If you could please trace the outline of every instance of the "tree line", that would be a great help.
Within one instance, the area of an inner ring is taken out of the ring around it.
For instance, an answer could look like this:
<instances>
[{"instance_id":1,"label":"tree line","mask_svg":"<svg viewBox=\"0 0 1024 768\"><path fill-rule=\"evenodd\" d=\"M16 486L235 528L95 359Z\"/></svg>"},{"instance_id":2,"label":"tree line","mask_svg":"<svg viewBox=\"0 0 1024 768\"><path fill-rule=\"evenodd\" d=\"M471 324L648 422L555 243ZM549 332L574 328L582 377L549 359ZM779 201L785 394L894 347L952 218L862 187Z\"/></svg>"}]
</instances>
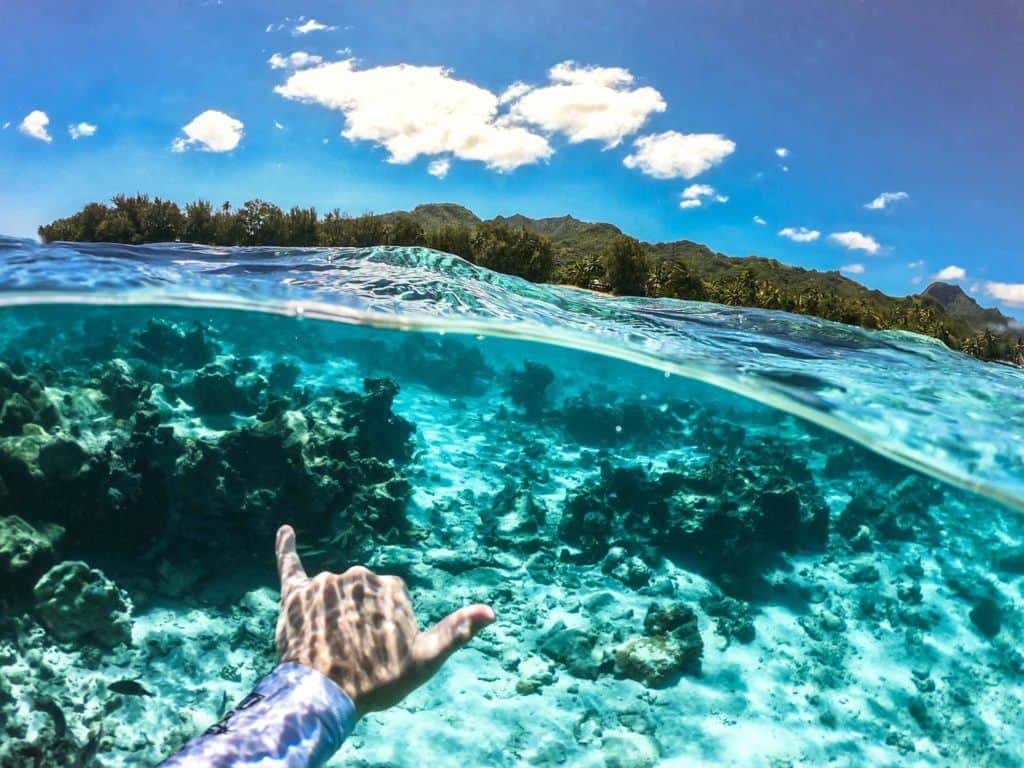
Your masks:
<instances>
[{"instance_id":1,"label":"tree line","mask_svg":"<svg viewBox=\"0 0 1024 768\"><path fill-rule=\"evenodd\" d=\"M350 216L336 209L320 216L315 208L294 207L287 211L262 199L251 200L236 209L226 202L218 206L200 199L180 207L172 201L141 195L116 195L109 204L91 203L75 214L38 228L43 241L112 242L135 244L178 241L222 246L365 247L384 245L426 247L456 255L488 269L538 282L553 282L629 296L667 297L787 311L874 329L902 329L935 337L949 346L985 360L1001 360L1024 366L1024 340L1005 334L967 330L934 301L915 296L883 301L868 296L842 297L834 291L793 287L760 278L749 267L714 276L701 275L680 260L652 258L638 240L621 234L611 237L600 252L570 261L558 260L557 245L549 238L522 227L510 227L500 222L447 223L426 227L408 213Z\"/></svg>"}]
</instances>

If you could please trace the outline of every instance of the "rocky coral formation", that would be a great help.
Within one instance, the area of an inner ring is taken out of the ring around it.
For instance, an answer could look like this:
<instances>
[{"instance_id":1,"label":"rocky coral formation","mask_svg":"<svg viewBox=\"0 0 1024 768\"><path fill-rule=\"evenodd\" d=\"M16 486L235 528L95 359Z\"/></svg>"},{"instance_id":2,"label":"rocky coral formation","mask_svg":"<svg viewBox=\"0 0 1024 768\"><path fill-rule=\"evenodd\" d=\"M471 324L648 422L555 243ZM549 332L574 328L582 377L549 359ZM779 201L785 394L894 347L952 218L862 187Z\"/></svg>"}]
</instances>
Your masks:
<instances>
[{"instance_id":1,"label":"rocky coral formation","mask_svg":"<svg viewBox=\"0 0 1024 768\"><path fill-rule=\"evenodd\" d=\"M131 642L131 603L126 594L101 572L80 561L65 561L48 570L34 587L35 612L52 635L61 641L85 641L108 647Z\"/></svg>"},{"instance_id":2,"label":"rocky coral formation","mask_svg":"<svg viewBox=\"0 0 1024 768\"><path fill-rule=\"evenodd\" d=\"M54 556L53 546L50 540L21 518L15 515L0 518L0 570L9 578L17 577L28 571L30 573L48 565Z\"/></svg>"},{"instance_id":3,"label":"rocky coral formation","mask_svg":"<svg viewBox=\"0 0 1024 768\"><path fill-rule=\"evenodd\" d=\"M507 394L509 398L517 407L521 408L526 416L530 418L535 418L540 415L546 403L548 390L555 378L554 371L548 366L530 361L524 361L522 369L513 370L508 373L508 385Z\"/></svg>"},{"instance_id":4,"label":"rocky coral formation","mask_svg":"<svg viewBox=\"0 0 1024 768\"><path fill-rule=\"evenodd\" d=\"M644 635L630 638L615 651L615 673L638 681L649 687L656 688L664 687L681 674L699 674L704 645L699 632L697 616L694 610L686 604L677 603L664 608L656 604L650 606L644 620Z\"/></svg>"},{"instance_id":5,"label":"rocky coral formation","mask_svg":"<svg viewBox=\"0 0 1024 768\"><path fill-rule=\"evenodd\" d=\"M761 452L745 452L736 458L738 466L726 463L723 456L712 457L701 471L693 474L671 471L652 476L639 467L602 465L598 481L569 496L559 528L560 537L580 550L584 560L592 561L605 556L615 544L629 550L638 546L657 549L720 581L726 591L749 592L753 586L752 579L784 553L824 548L829 532L829 511L805 468L795 459L775 455L768 445Z\"/></svg>"}]
</instances>

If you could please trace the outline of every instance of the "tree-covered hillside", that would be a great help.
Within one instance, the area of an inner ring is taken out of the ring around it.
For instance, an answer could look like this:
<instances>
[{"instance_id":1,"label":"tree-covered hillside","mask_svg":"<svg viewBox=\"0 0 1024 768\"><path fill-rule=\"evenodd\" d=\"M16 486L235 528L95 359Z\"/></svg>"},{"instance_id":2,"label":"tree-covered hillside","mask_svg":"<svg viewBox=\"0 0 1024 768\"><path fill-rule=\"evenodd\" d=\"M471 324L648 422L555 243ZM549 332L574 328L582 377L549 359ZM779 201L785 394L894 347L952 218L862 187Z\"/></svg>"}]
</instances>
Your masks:
<instances>
[{"instance_id":1,"label":"tree-covered hillside","mask_svg":"<svg viewBox=\"0 0 1024 768\"><path fill-rule=\"evenodd\" d=\"M484 221L463 206L449 203L421 205L410 211L350 216L336 209L321 216L314 208L294 207L287 211L263 200L251 200L239 207L200 200L179 207L176 203L143 195L117 195L110 204L90 203L77 213L38 228L43 241L101 241L131 243L179 241L230 246L423 246L455 254L484 267L538 282L554 282L618 294L677 298L783 310L876 329L904 329L929 335L978 358L1024 364L1024 341L1019 334L1020 326L996 311L981 308L957 287L934 283L921 295L895 298L868 288L838 273L803 269L756 256L730 257L688 240L665 243L641 243L611 224L583 222L570 216L533 219L518 214Z\"/></svg>"}]
</instances>

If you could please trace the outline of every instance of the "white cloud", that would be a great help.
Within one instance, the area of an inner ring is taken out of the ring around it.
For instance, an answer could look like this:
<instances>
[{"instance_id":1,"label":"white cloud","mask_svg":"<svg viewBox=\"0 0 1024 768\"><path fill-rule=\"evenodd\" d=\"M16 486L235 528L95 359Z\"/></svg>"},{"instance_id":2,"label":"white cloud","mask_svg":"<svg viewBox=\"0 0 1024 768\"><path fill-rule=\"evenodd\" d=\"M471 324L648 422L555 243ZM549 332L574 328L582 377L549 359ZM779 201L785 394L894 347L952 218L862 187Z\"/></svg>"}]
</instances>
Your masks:
<instances>
[{"instance_id":1,"label":"white cloud","mask_svg":"<svg viewBox=\"0 0 1024 768\"><path fill-rule=\"evenodd\" d=\"M10 127L11 123L10 121L5 121L2 126L3 130L6 130Z\"/></svg>"},{"instance_id":2,"label":"white cloud","mask_svg":"<svg viewBox=\"0 0 1024 768\"><path fill-rule=\"evenodd\" d=\"M19 130L26 135L49 143L53 140L47 130L50 120L47 114L40 110L32 110L23 120L19 126Z\"/></svg>"},{"instance_id":3,"label":"white cloud","mask_svg":"<svg viewBox=\"0 0 1024 768\"><path fill-rule=\"evenodd\" d=\"M637 169L649 176L660 179L681 178L691 179L722 161L735 150L735 143L719 134L683 134L673 131L639 137L634 142L634 153L624 158L624 164L629 168Z\"/></svg>"},{"instance_id":4,"label":"white cloud","mask_svg":"<svg viewBox=\"0 0 1024 768\"><path fill-rule=\"evenodd\" d=\"M278 130L284 130L284 125L278 121L274 121L274 127Z\"/></svg>"},{"instance_id":5,"label":"white cloud","mask_svg":"<svg viewBox=\"0 0 1024 768\"><path fill-rule=\"evenodd\" d=\"M790 152L788 148L783 147L779 147L774 150L776 155L781 158L785 158L789 156Z\"/></svg>"},{"instance_id":6,"label":"white cloud","mask_svg":"<svg viewBox=\"0 0 1024 768\"><path fill-rule=\"evenodd\" d=\"M714 202L723 203L728 201L728 196L718 194L712 186L705 184L692 184L682 192L681 197L680 208L686 209L699 207L705 202L713 200Z\"/></svg>"},{"instance_id":7,"label":"white cloud","mask_svg":"<svg viewBox=\"0 0 1024 768\"><path fill-rule=\"evenodd\" d=\"M274 24L271 23L266 26L265 30L266 34L272 32L274 28Z\"/></svg>"},{"instance_id":8,"label":"white cloud","mask_svg":"<svg viewBox=\"0 0 1024 768\"><path fill-rule=\"evenodd\" d=\"M881 248L880 244L872 237L856 231L847 231L829 234L829 239L837 243L850 250L861 250L872 255L876 254Z\"/></svg>"},{"instance_id":9,"label":"white cloud","mask_svg":"<svg viewBox=\"0 0 1024 768\"><path fill-rule=\"evenodd\" d=\"M503 102L512 102L508 118L513 122L532 125L550 133L563 133L572 144L590 140L602 141L606 147L615 147L627 136L638 131L652 113L665 111L666 104L660 93L650 86L634 87L634 76L626 69L614 67L587 67L567 60L549 69L549 85L531 88L517 82L502 94Z\"/></svg>"},{"instance_id":10,"label":"white cloud","mask_svg":"<svg viewBox=\"0 0 1024 768\"><path fill-rule=\"evenodd\" d=\"M845 265L840 267L840 272L847 274L862 275L865 271L865 267L861 264L855 263L853 264Z\"/></svg>"},{"instance_id":11,"label":"white cloud","mask_svg":"<svg viewBox=\"0 0 1024 768\"><path fill-rule=\"evenodd\" d=\"M987 282L984 286L985 293L989 296L1003 303L1011 306L1020 308L1024 307L1024 284L1018 283L1017 284L997 282Z\"/></svg>"},{"instance_id":12,"label":"white cloud","mask_svg":"<svg viewBox=\"0 0 1024 768\"><path fill-rule=\"evenodd\" d=\"M908 193L900 191L898 192L883 192L863 207L872 210L881 210L886 208L889 204L909 198Z\"/></svg>"},{"instance_id":13,"label":"white cloud","mask_svg":"<svg viewBox=\"0 0 1024 768\"><path fill-rule=\"evenodd\" d=\"M336 27L324 24L312 18L311 18L302 24L297 26L293 30L294 34L303 35L313 32L326 30L329 31L336 29Z\"/></svg>"},{"instance_id":14,"label":"white cloud","mask_svg":"<svg viewBox=\"0 0 1024 768\"><path fill-rule=\"evenodd\" d=\"M499 104L505 104L515 101L528 92L534 87L521 81L511 84L499 97Z\"/></svg>"},{"instance_id":15,"label":"white cloud","mask_svg":"<svg viewBox=\"0 0 1024 768\"><path fill-rule=\"evenodd\" d=\"M182 129L187 138L178 137L172 144L172 151L182 152L191 147L205 151L218 152L228 152L237 147L244 133L244 123L218 110L207 110L197 116Z\"/></svg>"},{"instance_id":16,"label":"white cloud","mask_svg":"<svg viewBox=\"0 0 1024 768\"><path fill-rule=\"evenodd\" d=\"M909 262L907 266L912 269L918 269L924 265L924 260L917 260L915 261Z\"/></svg>"},{"instance_id":17,"label":"white cloud","mask_svg":"<svg viewBox=\"0 0 1024 768\"><path fill-rule=\"evenodd\" d=\"M92 137L96 132L98 127L94 124L91 124L87 122L80 122L80 123L70 125L68 129L70 137L74 140L76 140L82 137Z\"/></svg>"},{"instance_id":18,"label":"white cloud","mask_svg":"<svg viewBox=\"0 0 1024 768\"><path fill-rule=\"evenodd\" d=\"M821 235L820 231L809 229L805 227L787 227L779 230L778 235L782 236L794 241L803 243L808 242L812 242L818 239Z\"/></svg>"},{"instance_id":19,"label":"white cloud","mask_svg":"<svg viewBox=\"0 0 1024 768\"><path fill-rule=\"evenodd\" d=\"M467 81L455 79L446 68L402 64L357 70L352 59L293 72L275 91L286 98L319 105L342 112L345 118L344 137L352 141L367 140L383 146L389 152L389 162L405 165L421 155L449 154L461 159L480 161L493 170L510 171L522 165L546 159L554 153L546 138L498 116L498 97L490 91Z\"/></svg>"},{"instance_id":20,"label":"white cloud","mask_svg":"<svg viewBox=\"0 0 1024 768\"><path fill-rule=\"evenodd\" d=\"M268 60L268 64L274 69L298 69L319 64L323 61L322 57L302 51L295 51L287 56L283 56L275 52Z\"/></svg>"},{"instance_id":21,"label":"white cloud","mask_svg":"<svg viewBox=\"0 0 1024 768\"><path fill-rule=\"evenodd\" d=\"M682 194L684 199L695 199L706 196L710 196L714 194L714 188L706 184L692 184L685 189Z\"/></svg>"},{"instance_id":22,"label":"white cloud","mask_svg":"<svg viewBox=\"0 0 1024 768\"><path fill-rule=\"evenodd\" d=\"M752 220L756 224L763 226L767 223L765 219L758 215L755 215Z\"/></svg>"},{"instance_id":23,"label":"white cloud","mask_svg":"<svg viewBox=\"0 0 1024 768\"><path fill-rule=\"evenodd\" d=\"M436 178L443 179L447 174L450 168L450 160L447 158L439 158L429 163L428 168L428 173Z\"/></svg>"},{"instance_id":24,"label":"white cloud","mask_svg":"<svg viewBox=\"0 0 1024 768\"><path fill-rule=\"evenodd\" d=\"M918 275L911 278L911 284L916 286L921 284L923 280L923 278L922 277Z\"/></svg>"},{"instance_id":25,"label":"white cloud","mask_svg":"<svg viewBox=\"0 0 1024 768\"><path fill-rule=\"evenodd\" d=\"M938 280L963 280L966 276L966 270L958 266L950 265L940 271L934 275L934 278Z\"/></svg>"},{"instance_id":26,"label":"white cloud","mask_svg":"<svg viewBox=\"0 0 1024 768\"><path fill-rule=\"evenodd\" d=\"M788 165L781 165L780 167L783 172L788 173L790 169Z\"/></svg>"}]
</instances>

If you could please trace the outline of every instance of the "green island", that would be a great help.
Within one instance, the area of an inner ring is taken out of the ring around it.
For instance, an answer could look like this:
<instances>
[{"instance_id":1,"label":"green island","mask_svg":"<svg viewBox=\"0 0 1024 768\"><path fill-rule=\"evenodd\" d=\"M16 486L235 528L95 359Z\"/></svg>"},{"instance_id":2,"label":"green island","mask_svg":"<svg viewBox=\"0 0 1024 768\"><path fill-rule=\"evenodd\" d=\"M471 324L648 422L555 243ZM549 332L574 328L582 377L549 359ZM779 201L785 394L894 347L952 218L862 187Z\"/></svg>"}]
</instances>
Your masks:
<instances>
[{"instance_id":1,"label":"green island","mask_svg":"<svg viewBox=\"0 0 1024 768\"><path fill-rule=\"evenodd\" d=\"M836 271L808 270L757 256L731 257L689 240L660 243L641 242L611 224L583 222L570 216L536 219L520 215L483 220L463 206L450 203L420 205L409 211L351 216L336 209L320 217L315 208L294 207L287 211L265 200L251 200L236 208L226 201L220 207L201 199L181 207L172 201L138 194L114 196L110 205L92 202L75 214L38 227L43 241L146 243L179 241L224 246L340 247L423 246L458 255L478 265L535 282L556 283L627 296L665 297L788 311L868 328L906 330L937 338L950 347L983 360L1024 365L1024 326L996 309L982 308L958 286L935 281L918 295L895 297L870 289Z\"/></svg>"}]
</instances>

